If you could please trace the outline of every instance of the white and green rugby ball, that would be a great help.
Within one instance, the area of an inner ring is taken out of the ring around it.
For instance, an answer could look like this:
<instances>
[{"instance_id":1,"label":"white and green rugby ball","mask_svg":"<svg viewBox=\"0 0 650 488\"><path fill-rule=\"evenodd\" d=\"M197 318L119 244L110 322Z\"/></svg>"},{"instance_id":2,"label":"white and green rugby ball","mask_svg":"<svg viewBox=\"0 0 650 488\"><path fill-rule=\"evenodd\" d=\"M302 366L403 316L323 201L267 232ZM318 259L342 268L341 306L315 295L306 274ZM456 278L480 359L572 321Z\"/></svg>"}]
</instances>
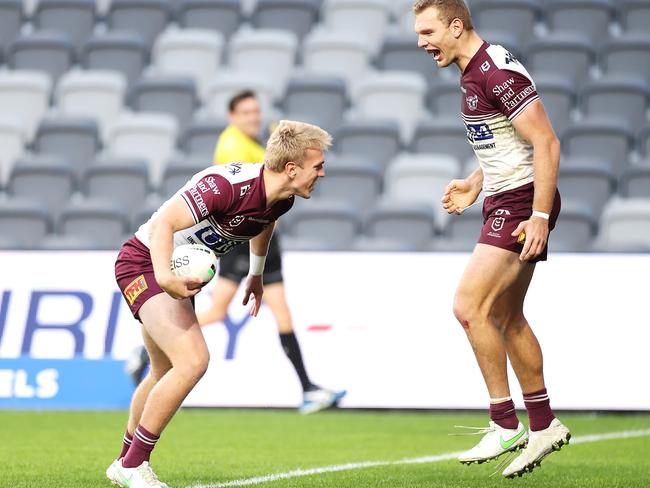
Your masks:
<instances>
[{"instance_id":1,"label":"white and green rugby ball","mask_svg":"<svg viewBox=\"0 0 650 488\"><path fill-rule=\"evenodd\" d=\"M184 244L175 248L173 252L170 265L172 271L176 276L183 277L200 278L205 286L215 275L217 271L217 256L207 247L200 244Z\"/></svg>"}]
</instances>

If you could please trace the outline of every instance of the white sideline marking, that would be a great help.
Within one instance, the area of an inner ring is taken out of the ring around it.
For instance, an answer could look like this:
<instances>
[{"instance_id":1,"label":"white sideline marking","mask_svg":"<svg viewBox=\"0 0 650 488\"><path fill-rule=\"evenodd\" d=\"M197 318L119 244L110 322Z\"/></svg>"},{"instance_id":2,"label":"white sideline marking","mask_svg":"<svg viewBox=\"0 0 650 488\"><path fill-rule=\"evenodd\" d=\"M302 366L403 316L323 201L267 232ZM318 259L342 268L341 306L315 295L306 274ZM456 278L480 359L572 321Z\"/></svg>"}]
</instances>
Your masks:
<instances>
[{"instance_id":1,"label":"white sideline marking","mask_svg":"<svg viewBox=\"0 0 650 488\"><path fill-rule=\"evenodd\" d=\"M308 469L298 469L286 472L266 475L252 478L235 480L221 483L202 485L201 484L188 486L187 488L221 488L254 485L292 478L302 477L319 474L352 470L383 466L435 463L455 459L461 452L452 452L436 455L390 461L368 461L320 467ZM571 439L571 444L582 444L609 440L634 438L650 436L650 429L642 429L644 430L623 431L580 436Z\"/></svg>"}]
</instances>

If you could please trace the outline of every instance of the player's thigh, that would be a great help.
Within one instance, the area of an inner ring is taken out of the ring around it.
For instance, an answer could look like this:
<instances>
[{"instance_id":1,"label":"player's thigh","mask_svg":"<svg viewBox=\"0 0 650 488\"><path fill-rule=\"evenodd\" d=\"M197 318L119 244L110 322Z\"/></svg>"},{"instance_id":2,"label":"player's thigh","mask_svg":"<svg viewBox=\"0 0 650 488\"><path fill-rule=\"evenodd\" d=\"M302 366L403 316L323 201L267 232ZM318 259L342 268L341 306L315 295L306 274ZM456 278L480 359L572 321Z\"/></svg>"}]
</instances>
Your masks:
<instances>
[{"instance_id":1,"label":"player's thigh","mask_svg":"<svg viewBox=\"0 0 650 488\"><path fill-rule=\"evenodd\" d=\"M534 273L535 267L535 263L524 263L520 272L515 280L501 295L497 297L490 312L491 319L495 324L501 328L510 326L525 325L525 319L523 311L523 307L526 295Z\"/></svg>"},{"instance_id":2,"label":"player's thigh","mask_svg":"<svg viewBox=\"0 0 650 488\"><path fill-rule=\"evenodd\" d=\"M139 314L144 328L150 339L164 354L170 361L175 368L186 368L190 370L200 370L206 368L209 360L209 352L193 308L191 301L187 299L177 300L165 293L161 293L152 297L144 303L140 309Z\"/></svg>"},{"instance_id":3,"label":"player's thigh","mask_svg":"<svg viewBox=\"0 0 650 488\"><path fill-rule=\"evenodd\" d=\"M517 253L494 246L479 243L475 247L458 286L454 302L454 310L457 317L478 314L485 315L489 312L499 296L514 283L515 283L527 264L520 261Z\"/></svg>"},{"instance_id":4,"label":"player's thigh","mask_svg":"<svg viewBox=\"0 0 650 488\"><path fill-rule=\"evenodd\" d=\"M155 342L143 326L142 331L143 341L150 360L150 369L151 373L156 380L158 380L173 366L170 360L164 352Z\"/></svg>"},{"instance_id":5,"label":"player's thigh","mask_svg":"<svg viewBox=\"0 0 650 488\"><path fill-rule=\"evenodd\" d=\"M263 299L271 310L272 313L276 320L280 332L290 332L293 330L291 316L287 301L286 300L285 288L283 282L278 282L265 285Z\"/></svg>"}]
</instances>

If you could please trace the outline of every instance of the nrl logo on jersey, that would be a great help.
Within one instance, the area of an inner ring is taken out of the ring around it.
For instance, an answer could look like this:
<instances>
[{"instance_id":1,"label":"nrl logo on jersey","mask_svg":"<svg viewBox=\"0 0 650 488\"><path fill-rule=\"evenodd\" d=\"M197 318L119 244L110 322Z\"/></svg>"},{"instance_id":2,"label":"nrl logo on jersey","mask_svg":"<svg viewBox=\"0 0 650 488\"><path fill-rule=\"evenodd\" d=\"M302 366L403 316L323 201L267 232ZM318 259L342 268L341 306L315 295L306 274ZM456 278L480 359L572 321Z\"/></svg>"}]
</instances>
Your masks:
<instances>
[{"instance_id":1,"label":"nrl logo on jersey","mask_svg":"<svg viewBox=\"0 0 650 488\"><path fill-rule=\"evenodd\" d=\"M470 96L466 96L466 102L469 109L469 110L474 111L477 109L478 101L478 96L474 95Z\"/></svg>"},{"instance_id":2,"label":"nrl logo on jersey","mask_svg":"<svg viewBox=\"0 0 650 488\"><path fill-rule=\"evenodd\" d=\"M245 220L245 216L241 215L239 215L235 217L229 222L229 224L231 227L235 227L241 224Z\"/></svg>"}]
</instances>

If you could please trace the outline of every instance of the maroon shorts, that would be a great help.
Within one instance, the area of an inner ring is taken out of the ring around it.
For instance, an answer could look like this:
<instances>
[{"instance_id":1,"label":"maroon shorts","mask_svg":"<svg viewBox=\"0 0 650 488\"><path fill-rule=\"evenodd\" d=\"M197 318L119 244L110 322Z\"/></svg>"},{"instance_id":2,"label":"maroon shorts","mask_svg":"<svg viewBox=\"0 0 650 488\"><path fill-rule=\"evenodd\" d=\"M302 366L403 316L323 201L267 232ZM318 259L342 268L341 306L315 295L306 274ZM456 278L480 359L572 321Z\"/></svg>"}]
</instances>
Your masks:
<instances>
[{"instance_id":1,"label":"maroon shorts","mask_svg":"<svg viewBox=\"0 0 650 488\"><path fill-rule=\"evenodd\" d=\"M134 236L124 243L118 255L115 265L116 281L135 318L140 320L138 313L141 306L151 297L164 292L157 283L155 277L149 249Z\"/></svg>"},{"instance_id":2,"label":"maroon shorts","mask_svg":"<svg viewBox=\"0 0 650 488\"><path fill-rule=\"evenodd\" d=\"M478 242L498 247L520 254L524 245L517 243L517 236L511 235L522 221L527 220L531 217L534 193L534 184L531 182L520 187L502 192L485 198L483 205L483 214L484 222ZM549 231L554 229L561 207L561 197L557 189L549 221ZM529 262L545 261L547 259L548 243L541 254Z\"/></svg>"}]
</instances>

